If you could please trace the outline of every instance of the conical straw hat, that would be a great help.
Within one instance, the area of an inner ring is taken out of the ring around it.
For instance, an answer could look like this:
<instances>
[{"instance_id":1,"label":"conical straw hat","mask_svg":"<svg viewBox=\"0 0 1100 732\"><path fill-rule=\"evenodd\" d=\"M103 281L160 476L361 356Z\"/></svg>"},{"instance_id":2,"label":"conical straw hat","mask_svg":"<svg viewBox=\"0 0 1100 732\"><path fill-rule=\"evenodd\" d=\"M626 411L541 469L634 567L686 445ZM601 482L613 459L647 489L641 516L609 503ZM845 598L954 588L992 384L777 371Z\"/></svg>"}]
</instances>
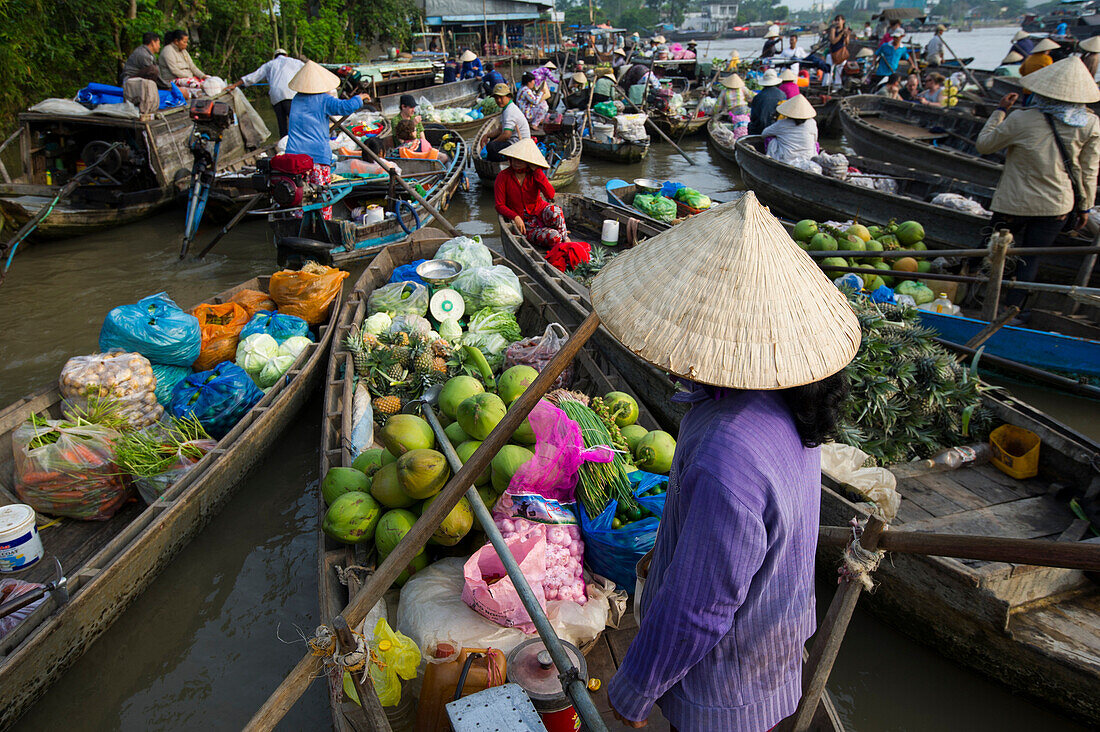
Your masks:
<instances>
[{"instance_id":1,"label":"conical straw hat","mask_svg":"<svg viewBox=\"0 0 1100 732\"><path fill-rule=\"evenodd\" d=\"M471 62L479 57L475 53L468 49L460 56L459 60L462 62Z\"/></svg>"},{"instance_id":2,"label":"conical straw hat","mask_svg":"<svg viewBox=\"0 0 1100 732\"><path fill-rule=\"evenodd\" d=\"M865 58L870 57L874 55L874 53L871 49L864 47L859 50L856 55L857 58Z\"/></svg>"},{"instance_id":3,"label":"conical straw hat","mask_svg":"<svg viewBox=\"0 0 1100 732\"><path fill-rule=\"evenodd\" d=\"M721 77L720 81L721 85L730 89L738 89L746 87L743 80L737 73L732 73Z\"/></svg>"},{"instance_id":4,"label":"conical straw hat","mask_svg":"<svg viewBox=\"0 0 1100 732\"><path fill-rule=\"evenodd\" d=\"M1021 54L1015 51L1010 51L1002 61L1001 64L1013 64L1021 62L1024 58Z\"/></svg>"},{"instance_id":5,"label":"conical straw hat","mask_svg":"<svg viewBox=\"0 0 1100 732\"><path fill-rule=\"evenodd\" d=\"M1045 38L1036 43L1032 50L1032 53L1038 53L1048 51L1056 50L1060 48L1059 44L1047 38Z\"/></svg>"},{"instance_id":6,"label":"conical straw hat","mask_svg":"<svg viewBox=\"0 0 1100 732\"><path fill-rule=\"evenodd\" d=\"M553 70L558 68L554 62L553 61L549 61L543 66L546 68L551 69Z\"/></svg>"},{"instance_id":7,"label":"conical straw hat","mask_svg":"<svg viewBox=\"0 0 1100 732\"><path fill-rule=\"evenodd\" d=\"M704 384L741 389L782 389L819 381L847 366L861 344L861 328L844 295L788 235L780 222L763 207L750 190L739 199L698 214L612 259L591 284L592 303L604 326L632 352L663 370Z\"/></svg>"},{"instance_id":8,"label":"conical straw hat","mask_svg":"<svg viewBox=\"0 0 1100 732\"><path fill-rule=\"evenodd\" d=\"M532 138L525 138L501 150L500 155L522 161L535 166L545 169L549 169L549 164Z\"/></svg>"},{"instance_id":9,"label":"conical straw hat","mask_svg":"<svg viewBox=\"0 0 1100 732\"><path fill-rule=\"evenodd\" d=\"M779 37L780 33L779 27L776 25L772 25L768 27L768 28L763 38L767 39Z\"/></svg>"},{"instance_id":10,"label":"conical straw hat","mask_svg":"<svg viewBox=\"0 0 1100 732\"><path fill-rule=\"evenodd\" d=\"M1100 101L1100 89L1084 64L1078 57L1070 56L1022 77L1021 84L1025 89L1041 96L1060 101L1079 104L1086 104Z\"/></svg>"},{"instance_id":11,"label":"conical straw hat","mask_svg":"<svg viewBox=\"0 0 1100 732\"><path fill-rule=\"evenodd\" d=\"M1093 53L1100 53L1100 36L1093 36L1078 43L1078 49L1084 52Z\"/></svg>"},{"instance_id":12,"label":"conical straw hat","mask_svg":"<svg viewBox=\"0 0 1100 732\"><path fill-rule=\"evenodd\" d=\"M779 77L782 82L792 82L797 81L797 75L794 70L788 67L781 72Z\"/></svg>"},{"instance_id":13,"label":"conical straw hat","mask_svg":"<svg viewBox=\"0 0 1100 732\"><path fill-rule=\"evenodd\" d=\"M310 59L294 76L287 85L291 90L301 93L326 93L339 87L340 81L339 77Z\"/></svg>"},{"instance_id":14,"label":"conical straw hat","mask_svg":"<svg viewBox=\"0 0 1100 732\"><path fill-rule=\"evenodd\" d=\"M587 77L584 73L576 72L571 77L572 81L578 84L583 84L587 83Z\"/></svg>"},{"instance_id":15,"label":"conical straw hat","mask_svg":"<svg viewBox=\"0 0 1100 732\"><path fill-rule=\"evenodd\" d=\"M1020 30L1013 36L1012 41L1014 42L1022 40L1031 37L1029 33L1023 30Z\"/></svg>"},{"instance_id":16,"label":"conical straw hat","mask_svg":"<svg viewBox=\"0 0 1100 732\"><path fill-rule=\"evenodd\" d=\"M798 94L778 105L776 109L777 113L791 119L809 119L816 116L816 111L804 95Z\"/></svg>"}]
</instances>

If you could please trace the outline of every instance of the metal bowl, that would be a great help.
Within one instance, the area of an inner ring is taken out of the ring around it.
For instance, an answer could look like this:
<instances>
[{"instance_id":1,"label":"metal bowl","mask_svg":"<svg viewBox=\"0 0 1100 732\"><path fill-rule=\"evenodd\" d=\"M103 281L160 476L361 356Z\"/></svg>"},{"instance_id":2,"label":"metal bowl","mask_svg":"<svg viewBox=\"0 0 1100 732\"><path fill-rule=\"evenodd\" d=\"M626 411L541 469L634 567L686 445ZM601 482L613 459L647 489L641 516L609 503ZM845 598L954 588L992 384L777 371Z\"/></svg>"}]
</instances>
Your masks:
<instances>
[{"instance_id":1,"label":"metal bowl","mask_svg":"<svg viewBox=\"0 0 1100 732\"><path fill-rule=\"evenodd\" d=\"M655 193L661 190L663 184L652 179L640 178L638 179L634 179L633 182L639 192L648 193Z\"/></svg>"},{"instance_id":2,"label":"metal bowl","mask_svg":"<svg viewBox=\"0 0 1100 732\"><path fill-rule=\"evenodd\" d=\"M430 259L417 266L416 273L420 278L434 287L441 287L450 283L461 273L463 266L457 261L446 259Z\"/></svg>"}]
</instances>

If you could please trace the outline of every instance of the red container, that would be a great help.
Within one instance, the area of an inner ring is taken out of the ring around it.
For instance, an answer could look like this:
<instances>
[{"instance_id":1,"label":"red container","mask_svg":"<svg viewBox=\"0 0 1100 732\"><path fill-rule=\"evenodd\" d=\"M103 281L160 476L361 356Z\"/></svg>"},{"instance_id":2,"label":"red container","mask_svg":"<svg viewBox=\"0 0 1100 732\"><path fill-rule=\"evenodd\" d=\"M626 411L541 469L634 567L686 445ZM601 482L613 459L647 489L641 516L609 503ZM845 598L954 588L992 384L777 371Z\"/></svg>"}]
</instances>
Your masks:
<instances>
[{"instance_id":1,"label":"red container","mask_svg":"<svg viewBox=\"0 0 1100 732\"><path fill-rule=\"evenodd\" d=\"M559 672L541 640L537 638L520 643L508 656L507 665L508 680L521 686L532 701L548 732L575 732L581 729L581 721L564 690L558 677ZM569 643L562 641L567 654L579 671L580 679L587 683L587 667L583 655L578 648Z\"/></svg>"}]
</instances>

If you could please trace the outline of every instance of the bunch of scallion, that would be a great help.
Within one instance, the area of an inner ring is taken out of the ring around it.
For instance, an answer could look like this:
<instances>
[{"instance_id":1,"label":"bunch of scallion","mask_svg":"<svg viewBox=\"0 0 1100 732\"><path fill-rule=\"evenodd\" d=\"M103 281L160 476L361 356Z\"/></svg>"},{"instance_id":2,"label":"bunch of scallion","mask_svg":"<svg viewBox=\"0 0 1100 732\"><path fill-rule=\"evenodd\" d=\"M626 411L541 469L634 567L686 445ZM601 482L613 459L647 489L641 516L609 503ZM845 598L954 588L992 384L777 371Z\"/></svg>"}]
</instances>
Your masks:
<instances>
[{"instance_id":1,"label":"bunch of scallion","mask_svg":"<svg viewBox=\"0 0 1100 732\"><path fill-rule=\"evenodd\" d=\"M613 462L608 463L584 462L579 470L579 484L576 493L589 518L595 518L605 509L611 499L617 500L620 506L630 508L636 505L630 482L627 477L626 462L622 454L616 452ZM611 434L604 423L595 412L566 393L561 393L557 403L567 416L580 426L585 448L601 446L614 448Z\"/></svg>"},{"instance_id":2,"label":"bunch of scallion","mask_svg":"<svg viewBox=\"0 0 1100 732\"><path fill-rule=\"evenodd\" d=\"M154 425L147 429L123 434L115 444L115 462L123 472L139 478L155 476L179 467L181 456L196 461L207 452L197 442L211 439L199 421L192 416L184 418L172 418L165 423Z\"/></svg>"}]
</instances>

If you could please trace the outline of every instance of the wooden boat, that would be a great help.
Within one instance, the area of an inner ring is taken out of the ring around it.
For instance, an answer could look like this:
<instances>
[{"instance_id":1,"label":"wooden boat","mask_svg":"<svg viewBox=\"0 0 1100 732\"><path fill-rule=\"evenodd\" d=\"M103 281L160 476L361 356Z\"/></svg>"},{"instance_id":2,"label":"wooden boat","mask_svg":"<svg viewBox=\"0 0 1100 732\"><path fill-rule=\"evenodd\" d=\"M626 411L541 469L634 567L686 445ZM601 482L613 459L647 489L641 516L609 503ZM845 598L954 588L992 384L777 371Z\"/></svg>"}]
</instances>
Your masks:
<instances>
[{"instance_id":1,"label":"wooden boat","mask_svg":"<svg viewBox=\"0 0 1100 732\"><path fill-rule=\"evenodd\" d=\"M638 192L636 185L619 179L611 179L605 185L605 193L608 203L625 208L635 212L637 216L656 225L666 227L672 224L666 222L661 222L649 216L634 206L634 199ZM672 223L677 223L687 217L700 213L705 209L698 209L676 199L671 199L676 204L677 212L676 220ZM721 202L712 199L712 205L719 205Z\"/></svg>"},{"instance_id":2,"label":"wooden boat","mask_svg":"<svg viewBox=\"0 0 1100 732\"><path fill-rule=\"evenodd\" d=\"M481 79L469 79L443 84L433 84L417 87L413 90L404 90L394 93L388 93L371 103L386 116L391 117L399 113L400 97L405 93L410 93L416 99L419 105L421 99L427 99L433 106L440 109L453 106L469 106L471 102L477 99L481 83Z\"/></svg>"},{"instance_id":3,"label":"wooden boat","mask_svg":"<svg viewBox=\"0 0 1100 732\"><path fill-rule=\"evenodd\" d=\"M995 189L1003 170L1004 154L981 156L974 145L985 121L971 115L947 109L918 105L874 95L860 95L841 99L837 108L846 141L860 156L873 157Z\"/></svg>"},{"instance_id":4,"label":"wooden boat","mask_svg":"<svg viewBox=\"0 0 1100 732\"><path fill-rule=\"evenodd\" d=\"M896 221L917 220L925 227L928 249L979 248L985 247L990 230L989 218L930 203L932 197L940 193L958 193L988 208L993 192L989 188L911 168L855 156L848 156L849 164L874 177L887 177L896 181L897 193L863 187L848 181L806 171L767 157L761 136L749 136L738 139L735 148L735 156L744 181L774 213L795 219L812 218L820 221L860 219L863 223L885 225L892 219ZM1082 257L1051 256L1044 259L1040 272L1046 282L1071 283L1082 265ZM1084 237L1061 234L1057 246L1086 245Z\"/></svg>"},{"instance_id":5,"label":"wooden boat","mask_svg":"<svg viewBox=\"0 0 1100 732\"><path fill-rule=\"evenodd\" d=\"M345 79L345 87L348 92L355 93L366 89L375 99L393 96L398 96L402 93L416 91L436 85L437 72L436 65L429 60L416 60L410 59L375 63L362 63L346 64L334 63L322 65ZM350 88L353 79L357 79L359 83L356 88ZM390 114L396 114L396 105L394 111Z\"/></svg>"},{"instance_id":6,"label":"wooden boat","mask_svg":"<svg viewBox=\"0 0 1100 732\"><path fill-rule=\"evenodd\" d=\"M651 112L650 116L654 125L672 140L677 141L684 137L695 135L704 129L709 121L710 115L699 117L674 116L661 113Z\"/></svg>"},{"instance_id":7,"label":"wooden boat","mask_svg":"<svg viewBox=\"0 0 1100 732\"><path fill-rule=\"evenodd\" d=\"M319 328L317 342L305 349L288 372L223 439L152 506L130 501L108 521L65 521L42 532L46 558L17 576L23 581L44 582L52 578L52 556L58 559L68 577L69 601L59 608L49 599L0 642L0 728L8 728L64 670L75 662L223 506L243 476L260 460L300 409L320 379L340 304L340 298L332 305L328 321ZM21 503L14 490L14 468L11 443L14 430L33 415L59 417L61 398L56 383L0 410L0 504ZM267 290L268 277L247 281L206 301L213 303L224 302L241 289Z\"/></svg>"},{"instance_id":8,"label":"wooden boat","mask_svg":"<svg viewBox=\"0 0 1100 732\"><path fill-rule=\"evenodd\" d=\"M583 154L589 157L627 164L641 162L646 156L650 147L651 137L644 140L628 140L615 136L608 140L595 140L591 135L591 124L587 130L589 134L582 134L582 140ZM592 121L598 120L609 121L599 115L591 114Z\"/></svg>"},{"instance_id":9,"label":"wooden boat","mask_svg":"<svg viewBox=\"0 0 1100 732\"><path fill-rule=\"evenodd\" d=\"M546 174L555 190L572 184L577 178L582 147L579 129L563 130L547 133L537 139L545 144L549 152L548 162L552 165ZM482 125L476 137L471 157L475 171L482 184L491 187L504 164L481 157L480 151L484 148L487 139L500 133L499 119L494 118Z\"/></svg>"},{"instance_id":10,"label":"wooden boat","mask_svg":"<svg viewBox=\"0 0 1100 732\"><path fill-rule=\"evenodd\" d=\"M334 203L332 220L324 221L315 213L304 219L294 217L290 212L276 211L269 214L280 264L295 264L311 260L343 267L373 258L383 246L401 240L410 232L429 225L433 218L424 207L390 182L386 175L372 179L332 185L332 190L342 197ZM442 213L464 179L468 148L461 136L435 125L425 125L425 136L438 148L446 137L459 138L446 166L437 160L399 160L403 175L420 184L427 191L426 200ZM393 215L372 223L358 223L352 220L352 209L374 203ZM392 136L382 140L383 147L389 152L392 148Z\"/></svg>"},{"instance_id":11,"label":"wooden boat","mask_svg":"<svg viewBox=\"0 0 1100 732\"><path fill-rule=\"evenodd\" d=\"M486 124L492 121L499 120L501 112L479 119L472 120L465 122L451 124L440 122L441 125L454 132L461 134L464 139L470 139Z\"/></svg>"},{"instance_id":12,"label":"wooden boat","mask_svg":"<svg viewBox=\"0 0 1100 732\"><path fill-rule=\"evenodd\" d=\"M347 438L351 429L351 400L355 384L352 357L342 346L343 334L366 318L366 301L373 289L388 282L394 267L422 258L431 258L438 245L438 238L423 230L410 239L383 249L355 285L339 317L328 372L322 430L320 476L335 466L350 466L354 458L348 450ZM323 623L341 612L359 586L355 573L342 571L346 567L363 563L363 552L333 541L318 528L320 548L318 565L321 616ZM586 393L605 393L616 390L638 395L637 385L613 366L597 346L589 344L574 359L574 387ZM516 315L524 334L541 333L550 322L559 322L571 331L580 324L573 314L561 308L539 284L517 269L524 292L524 304ZM334 728L340 732L368 728L358 706L345 698L339 679L330 679L330 703ZM843 728L830 697L825 695L810 728L818 732L842 732ZM589 653L590 667L615 665L607 644L597 644ZM639 424L654 426L657 422L640 400ZM339 581L338 567L350 580L346 587ZM318 489L319 516L324 516L324 502ZM514 263L495 256L495 263L515 267Z\"/></svg>"},{"instance_id":13,"label":"wooden boat","mask_svg":"<svg viewBox=\"0 0 1100 732\"><path fill-rule=\"evenodd\" d=\"M22 172L12 178L0 164L0 211L12 234L48 205L74 174L95 161L114 142L125 144L107 159L100 170L65 199L57 203L47 217L39 223L32 236L41 239L75 236L124 224L146 217L178 200L188 187L193 158L188 146L194 127L186 105L160 111L150 119L118 117L90 112L86 114L57 114L26 111L18 115L19 129L0 149L18 139ZM249 143L236 124L224 131L217 164L219 173L231 172L249 164L268 151L263 142L270 135L266 127L249 128ZM256 115L243 95L238 93L224 97L242 117Z\"/></svg>"},{"instance_id":14,"label":"wooden boat","mask_svg":"<svg viewBox=\"0 0 1100 732\"><path fill-rule=\"evenodd\" d=\"M732 163L736 163L733 145L727 144L720 136L716 136L714 132L715 128L724 125L728 127L728 123L721 122L717 118L712 116L708 122L707 127L708 140L711 146L720 157Z\"/></svg>"},{"instance_id":15,"label":"wooden boat","mask_svg":"<svg viewBox=\"0 0 1100 732\"><path fill-rule=\"evenodd\" d=\"M880 565L876 575L878 590L861 601L909 634L1025 694L1049 703L1093 726L1100 723L1100 628L1100 590L1079 572L1017 565L898 554ZM898 481L902 502L896 523L909 530L1078 541L1084 538L1088 522L1077 521L1067 502L1071 494L1088 503L1085 511L1095 511L1100 445L1020 401L995 391L986 391L982 401L1000 420L1034 431L1042 441L1039 478L1017 482L988 464ZM669 400L675 388L665 375L636 358L601 328L594 337L600 350L635 387L665 428L675 434L683 410ZM574 318L584 318L592 305L586 286L549 265L539 252L502 221L502 243L506 256L535 277ZM855 515L867 517L867 505L848 496L842 488L823 478L822 523L843 526ZM574 238L588 238L583 224L613 217L617 207L579 200L569 207L567 216ZM838 557L829 551L818 554L821 570L834 577ZM1059 488L1066 496L1054 497Z\"/></svg>"}]
</instances>

